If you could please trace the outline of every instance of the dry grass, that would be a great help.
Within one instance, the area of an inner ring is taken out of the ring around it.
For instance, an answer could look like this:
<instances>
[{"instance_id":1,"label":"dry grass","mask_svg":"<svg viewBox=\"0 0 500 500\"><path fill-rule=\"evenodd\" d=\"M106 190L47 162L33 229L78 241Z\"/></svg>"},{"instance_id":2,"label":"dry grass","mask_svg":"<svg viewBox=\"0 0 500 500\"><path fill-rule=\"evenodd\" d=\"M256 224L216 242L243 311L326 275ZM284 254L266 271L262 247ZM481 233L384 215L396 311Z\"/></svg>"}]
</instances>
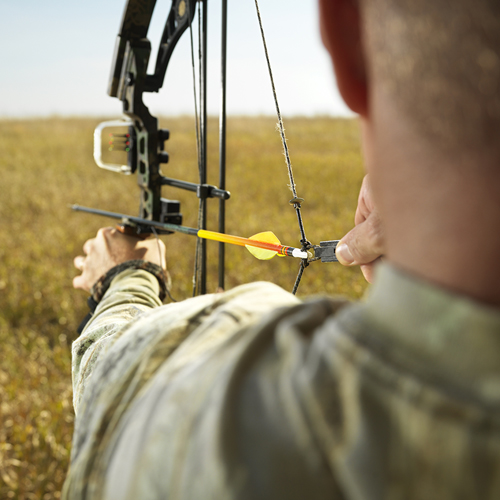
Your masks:
<instances>
[{"instance_id":1,"label":"dry grass","mask_svg":"<svg viewBox=\"0 0 500 500\"><path fill-rule=\"evenodd\" d=\"M70 378L70 345L80 320L86 313L85 294L72 289L72 258L78 254L83 242L109 221L88 215L72 213L67 205L73 203L136 214L139 207L135 180L97 169L92 158L92 132L99 119L53 119L43 120L12 120L0 122L0 163L2 174L0 198L0 340L2 347L0 370L0 498L31 499L58 498L68 463L73 421ZM304 197L303 215L308 238L314 243L327 239L338 239L351 227L362 171L357 123L345 120L296 118L285 121L299 197ZM228 187L233 197L228 203L227 231L244 237L268 229L273 230L285 244L298 245L298 230L294 211L287 202L291 197L280 143L272 118L231 118L229 122L228 147ZM291 259L274 259L268 262L257 261L242 248L227 248L227 287L254 280L271 280L291 290L299 263ZM306 270L299 292L301 296L322 293L347 295L356 299L362 294L365 284L359 272L336 265L315 263ZM196 181L196 171L192 119L177 118L162 124L171 129L172 138L167 145L172 161L163 170L169 176ZM194 238L176 234L165 239L169 253L169 265L174 282L173 295L180 299L190 296ZM166 190L165 196L181 199L185 225L196 225L196 198L190 193ZM217 121L210 121L209 154L210 182L217 184ZM209 243L210 291L216 288L216 244ZM210 227L216 230L215 213L210 216ZM217 203L211 200L208 213L215 212Z\"/></svg>"}]
</instances>

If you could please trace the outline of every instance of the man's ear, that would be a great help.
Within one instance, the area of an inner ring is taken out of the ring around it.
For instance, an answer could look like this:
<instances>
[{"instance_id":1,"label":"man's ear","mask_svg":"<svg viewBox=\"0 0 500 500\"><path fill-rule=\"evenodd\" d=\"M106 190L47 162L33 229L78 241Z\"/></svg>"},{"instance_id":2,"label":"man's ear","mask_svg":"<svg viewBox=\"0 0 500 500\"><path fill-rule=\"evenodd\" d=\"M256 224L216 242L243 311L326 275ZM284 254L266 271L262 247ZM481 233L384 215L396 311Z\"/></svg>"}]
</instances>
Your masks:
<instances>
[{"instance_id":1,"label":"man's ear","mask_svg":"<svg viewBox=\"0 0 500 500\"><path fill-rule=\"evenodd\" d=\"M323 42L330 54L333 64L340 93L350 109L363 116L367 116L368 106L368 90L367 71L361 33L362 31L358 0L319 0L320 25Z\"/></svg>"}]
</instances>

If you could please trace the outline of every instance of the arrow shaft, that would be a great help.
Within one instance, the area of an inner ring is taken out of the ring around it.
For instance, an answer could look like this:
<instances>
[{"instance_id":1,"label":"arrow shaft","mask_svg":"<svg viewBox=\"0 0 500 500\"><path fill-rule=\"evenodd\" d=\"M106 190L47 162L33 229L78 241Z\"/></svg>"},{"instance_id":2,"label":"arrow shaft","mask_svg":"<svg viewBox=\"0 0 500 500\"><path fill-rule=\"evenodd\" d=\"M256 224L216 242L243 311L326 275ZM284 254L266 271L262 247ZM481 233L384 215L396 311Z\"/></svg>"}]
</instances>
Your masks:
<instances>
[{"instance_id":1,"label":"arrow shaft","mask_svg":"<svg viewBox=\"0 0 500 500\"><path fill-rule=\"evenodd\" d=\"M252 246L277 252L282 255L287 255L286 250L288 247L281 245L252 239L205 230L198 230L198 237L215 241L242 246Z\"/></svg>"},{"instance_id":2,"label":"arrow shaft","mask_svg":"<svg viewBox=\"0 0 500 500\"><path fill-rule=\"evenodd\" d=\"M94 214L116 219L120 219L126 222L131 222L135 224L141 224L176 232L197 236L201 238L240 246L251 246L273 251L281 255L299 258L308 258L307 253L296 248L252 239L210 231L202 229L201 230L179 225L148 220L139 217L129 216L123 214L85 207L77 205L72 205L71 208L76 211L81 211Z\"/></svg>"}]
</instances>

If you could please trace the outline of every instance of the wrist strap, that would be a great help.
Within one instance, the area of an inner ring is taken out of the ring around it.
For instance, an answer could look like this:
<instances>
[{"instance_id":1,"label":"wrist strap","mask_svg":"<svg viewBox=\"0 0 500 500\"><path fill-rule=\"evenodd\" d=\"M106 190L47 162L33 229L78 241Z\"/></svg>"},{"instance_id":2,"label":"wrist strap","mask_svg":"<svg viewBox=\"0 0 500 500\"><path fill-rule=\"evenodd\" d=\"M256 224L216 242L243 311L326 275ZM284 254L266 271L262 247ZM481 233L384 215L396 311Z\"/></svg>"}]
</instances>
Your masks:
<instances>
[{"instance_id":1,"label":"wrist strap","mask_svg":"<svg viewBox=\"0 0 500 500\"><path fill-rule=\"evenodd\" d=\"M167 293L167 276L164 270L158 265L148 261L142 260L131 260L122 263L110 269L107 273L100 277L92 287L90 291L92 297L96 303L99 303L108 289L113 279L122 272L127 269L137 269L144 270L152 274L157 278L160 288L159 297L162 302L165 298Z\"/></svg>"},{"instance_id":2,"label":"wrist strap","mask_svg":"<svg viewBox=\"0 0 500 500\"><path fill-rule=\"evenodd\" d=\"M157 279L160 287L159 297L162 303L167 294L169 278L168 274L158 265L148 261L142 260L131 260L120 264L110 269L107 273L100 277L90 290L91 294L87 301L90 311L82 321L77 329L78 335L82 332L89 320L91 319L98 304L102 299L109 287L113 279L122 272L127 269L137 269L144 270L154 275Z\"/></svg>"}]
</instances>

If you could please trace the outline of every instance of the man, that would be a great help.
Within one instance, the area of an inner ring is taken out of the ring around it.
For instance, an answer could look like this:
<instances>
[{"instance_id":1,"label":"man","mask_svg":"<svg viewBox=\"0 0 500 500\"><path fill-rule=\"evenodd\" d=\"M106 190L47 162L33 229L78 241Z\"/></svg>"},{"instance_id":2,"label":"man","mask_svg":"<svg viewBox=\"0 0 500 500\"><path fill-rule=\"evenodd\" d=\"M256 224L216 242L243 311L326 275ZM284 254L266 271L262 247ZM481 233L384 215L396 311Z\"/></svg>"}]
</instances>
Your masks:
<instances>
[{"instance_id":1,"label":"man","mask_svg":"<svg viewBox=\"0 0 500 500\"><path fill-rule=\"evenodd\" d=\"M74 280L74 287L92 290L99 303L94 316L73 346L76 425L71 468L65 488L66 498L191 498L200 498L491 499L500 497L500 203L500 4L495 0L320 0L321 29L344 101L361 117L366 165L369 175L362 188L355 226L338 247L338 256L345 265L362 265L369 280L380 256L372 289L364 304L350 305L325 299L302 303L271 284L251 284L226 292L159 308L160 272L156 243L135 243L107 228L84 246L85 257L76 257L75 264L83 273Z\"/></svg>"}]
</instances>

